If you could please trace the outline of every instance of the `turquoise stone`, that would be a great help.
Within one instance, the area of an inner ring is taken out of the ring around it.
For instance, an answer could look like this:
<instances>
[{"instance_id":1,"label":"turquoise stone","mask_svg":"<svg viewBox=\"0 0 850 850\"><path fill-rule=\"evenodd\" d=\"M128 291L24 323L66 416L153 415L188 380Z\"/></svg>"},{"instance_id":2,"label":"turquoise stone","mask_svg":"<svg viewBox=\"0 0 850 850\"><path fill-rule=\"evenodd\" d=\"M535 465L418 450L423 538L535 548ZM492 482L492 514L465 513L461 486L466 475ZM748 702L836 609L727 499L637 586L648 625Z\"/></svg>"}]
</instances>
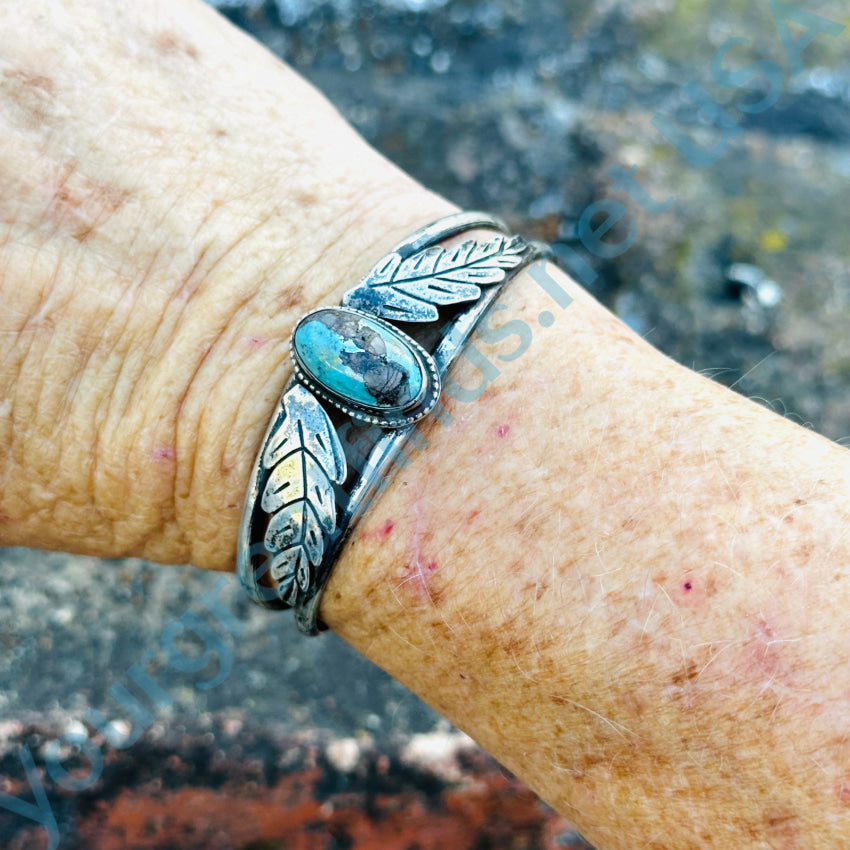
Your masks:
<instances>
[{"instance_id":1,"label":"turquoise stone","mask_svg":"<svg viewBox=\"0 0 850 850\"><path fill-rule=\"evenodd\" d=\"M293 338L293 349L301 367L319 387L337 398L376 412L399 411L419 401L425 390L427 379L425 365L405 336L388 323L341 308L325 308L309 314L296 327Z\"/></svg>"}]
</instances>

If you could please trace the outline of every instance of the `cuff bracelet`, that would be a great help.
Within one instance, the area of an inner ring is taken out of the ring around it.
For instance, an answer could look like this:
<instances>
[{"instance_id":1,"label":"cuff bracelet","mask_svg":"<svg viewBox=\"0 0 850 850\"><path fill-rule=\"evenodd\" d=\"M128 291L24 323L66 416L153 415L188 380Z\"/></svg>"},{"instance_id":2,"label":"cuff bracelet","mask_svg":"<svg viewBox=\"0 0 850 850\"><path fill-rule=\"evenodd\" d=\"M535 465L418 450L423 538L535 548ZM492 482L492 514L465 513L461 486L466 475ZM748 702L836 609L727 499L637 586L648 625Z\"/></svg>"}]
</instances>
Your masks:
<instances>
[{"instance_id":1,"label":"cuff bracelet","mask_svg":"<svg viewBox=\"0 0 850 850\"><path fill-rule=\"evenodd\" d=\"M326 628L318 616L322 593L334 563L354 525L388 483L419 419L436 414L444 377L477 324L505 284L527 265L550 254L549 246L511 235L503 221L482 212L465 212L445 217L416 231L397 246L343 296L342 305L313 309L296 322L290 345L294 371L278 403L256 459L240 526L237 573L241 585L253 601L271 608L293 608L298 629L311 636ZM444 249L439 243L472 229L494 230L491 239L470 239Z\"/></svg>"}]
</instances>

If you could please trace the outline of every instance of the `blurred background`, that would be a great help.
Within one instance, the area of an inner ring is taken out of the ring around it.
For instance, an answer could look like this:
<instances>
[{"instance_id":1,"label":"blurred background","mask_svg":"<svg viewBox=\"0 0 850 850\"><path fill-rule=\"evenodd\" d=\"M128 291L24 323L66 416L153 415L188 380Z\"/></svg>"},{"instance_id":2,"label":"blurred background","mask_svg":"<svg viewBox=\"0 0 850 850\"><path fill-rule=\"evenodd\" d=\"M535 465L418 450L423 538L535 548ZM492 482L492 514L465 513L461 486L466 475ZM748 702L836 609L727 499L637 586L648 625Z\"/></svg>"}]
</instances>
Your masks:
<instances>
[{"instance_id":1,"label":"blurred background","mask_svg":"<svg viewBox=\"0 0 850 850\"><path fill-rule=\"evenodd\" d=\"M489 210L505 218L518 232L551 242L562 257L581 256L588 289L648 340L675 359L840 442L850 442L850 276L847 203L850 193L850 35L820 36L803 52L804 70L793 77L766 0L573 0L246 0L212 0L212 4L316 84L373 145L424 183L463 207ZM248 627L231 641L234 666L223 683L205 692L169 668L149 668L174 700L131 748L105 747L104 777L92 787L72 794L42 776L62 835L61 850L201 850L377 850L587 847L576 831L434 712L330 634L305 641L287 617L254 608L229 583L222 596ZM18 549L0 551L0 790L31 799L18 752L27 743L40 767L55 736L78 730L89 707L123 717L108 692L148 648L156 652L164 629L184 614L220 578L189 568L166 568L135 560L112 562ZM729 111L744 131L712 166L697 167L678 153L651 123L661 110L706 149L720 137L681 90L692 77ZM730 70L760 58L776 62L786 75L779 102L757 115L738 108L760 99L766 88L724 89L711 78L710 59L720 45L735 36L750 39L726 58ZM607 197L625 203L637 226L635 242L619 256L601 260L581 246L577 223L586 206ZM46 847L45 830L0 808L0 846L14 850ZM676 199L671 209L652 215L615 187L610 167L639 168L636 177L655 200ZM807 0L805 8L848 25L850 14L839 1Z\"/></svg>"}]
</instances>

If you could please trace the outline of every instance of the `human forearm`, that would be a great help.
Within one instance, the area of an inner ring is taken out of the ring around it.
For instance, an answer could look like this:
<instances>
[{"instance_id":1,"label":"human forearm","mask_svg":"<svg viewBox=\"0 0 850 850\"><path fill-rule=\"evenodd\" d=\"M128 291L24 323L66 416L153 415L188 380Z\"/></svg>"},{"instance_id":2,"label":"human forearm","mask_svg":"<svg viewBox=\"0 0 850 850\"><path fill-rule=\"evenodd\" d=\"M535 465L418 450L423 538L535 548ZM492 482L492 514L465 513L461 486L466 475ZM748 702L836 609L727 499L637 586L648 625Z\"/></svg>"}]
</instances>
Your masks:
<instances>
[{"instance_id":1,"label":"human forearm","mask_svg":"<svg viewBox=\"0 0 850 850\"><path fill-rule=\"evenodd\" d=\"M0 118L4 140L0 153L0 299L0 398L3 408L0 436L0 542L71 550L106 556L130 555L230 569L250 465L274 402L289 374L288 337L298 315L335 295L366 271L374 258L413 228L453 208L422 188L369 148L312 87L200 2L148 3L144 7L94 0L36 6L0 2L4 24L0 37Z\"/></svg>"},{"instance_id":2,"label":"human forearm","mask_svg":"<svg viewBox=\"0 0 850 850\"><path fill-rule=\"evenodd\" d=\"M622 848L836 847L845 839L850 821L850 785L845 734L850 676L847 669L850 457L844 449L667 360L550 266L549 271L576 299L548 330L536 326L536 316L553 303L527 275L503 293L504 316L534 326L533 345L517 360L504 363L483 347L502 372L476 404L445 403L458 420L446 428L434 423L426 434L431 443L382 498L334 570L323 614L333 628L462 727L583 829L602 850ZM463 360L454 377L473 388L481 377Z\"/></svg>"},{"instance_id":3,"label":"human forearm","mask_svg":"<svg viewBox=\"0 0 850 850\"><path fill-rule=\"evenodd\" d=\"M522 318L534 330L532 348L517 360L497 362L502 373L477 403L445 403L458 419L452 426L427 425L431 444L389 487L343 553L326 594L323 619L469 732L586 830L601 848L792 845L835 847L845 830L842 720L850 687L844 670L848 461L844 451L666 360L565 278L575 300L548 329L536 320L553 302L524 274L501 295L505 318ZM232 568L241 506L257 446L289 369L286 344L297 316L319 303L332 303L400 237L451 209L370 151L301 80L199 3L129 5L56 0L49 23L21 4L2 3L3 31L2 267L2 519L0 541ZM462 360L452 376L469 387L479 378Z\"/></svg>"}]
</instances>

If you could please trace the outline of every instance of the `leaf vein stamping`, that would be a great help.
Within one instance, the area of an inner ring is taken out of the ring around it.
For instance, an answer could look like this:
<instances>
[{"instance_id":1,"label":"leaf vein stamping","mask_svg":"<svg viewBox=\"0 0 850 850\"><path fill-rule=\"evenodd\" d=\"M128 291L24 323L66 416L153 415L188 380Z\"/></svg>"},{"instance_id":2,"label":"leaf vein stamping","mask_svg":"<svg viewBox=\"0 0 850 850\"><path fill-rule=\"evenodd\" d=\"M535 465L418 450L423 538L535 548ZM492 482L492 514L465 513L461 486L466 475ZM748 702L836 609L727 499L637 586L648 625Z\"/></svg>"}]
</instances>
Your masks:
<instances>
[{"instance_id":1,"label":"leaf vein stamping","mask_svg":"<svg viewBox=\"0 0 850 850\"><path fill-rule=\"evenodd\" d=\"M262 494L262 507L270 515L265 537L266 548L275 555L270 569L271 577L277 580L280 597L291 602L297 588L306 593L310 590L313 579L312 567L320 563L325 551L326 537L336 529L336 505L332 484L344 482L347 467L341 443L327 414L312 394L301 385L294 385L283 397L284 415L270 439L263 457L263 465L269 472Z\"/></svg>"},{"instance_id":2,"label":"leaf vein stamping","mask_svg":"<svg viewBox=\"0 0 850 850\"><path fill-rule=\"evenodd\" d=\"M467 241L452 249L431 246L402 260L399 254L393 254L390 259L374 269L355 287L345 293L344 302L346 306L362 309L379 316L417 322L434 321L438 318L437 306L455 304L475 300L481 296L480 286L500 283L505 279L506 271L516 267L522 260L528 244L520 237L507 238L499 236L487 242Z\"/></svg>"}]
</instances>

